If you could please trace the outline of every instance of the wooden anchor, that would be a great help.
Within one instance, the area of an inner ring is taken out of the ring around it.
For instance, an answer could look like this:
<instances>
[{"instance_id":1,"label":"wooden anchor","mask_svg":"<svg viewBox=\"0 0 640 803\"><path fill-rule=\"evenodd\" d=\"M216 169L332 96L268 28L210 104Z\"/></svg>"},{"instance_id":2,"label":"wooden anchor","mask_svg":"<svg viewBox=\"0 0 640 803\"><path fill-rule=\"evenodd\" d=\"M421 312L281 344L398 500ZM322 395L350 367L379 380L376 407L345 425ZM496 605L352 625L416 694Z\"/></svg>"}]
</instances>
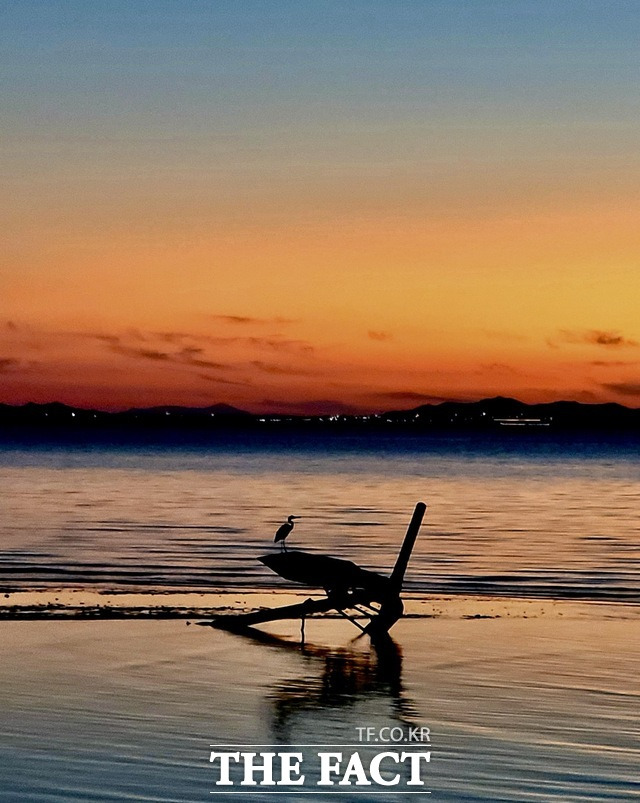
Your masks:
<instances>
[{"instance_id":1,"label":"wooden anchor","mask_svg":"<svg viewBox=\"0 0 640 803\"><path fill-rule=\"evenodd\" d=\"M322 599L308 599L301 603L247 613L218 615L210 624L214 626L232 631L241 631L258 624L285 619L302 619L301 631L304 635L304 623L308 616L335 610L364 632L375 638L386 634L404 613L404 606L400 596L406 571L427 506L420 501L416 506L391 575L387 577L361 568L351 561L299 551L289 551L262 556L258 559L285 579L324 589L327 596ZM349 610L355 611L356 615L370 619L366 626L361 625Z\"/></svg>"}]
</instances>

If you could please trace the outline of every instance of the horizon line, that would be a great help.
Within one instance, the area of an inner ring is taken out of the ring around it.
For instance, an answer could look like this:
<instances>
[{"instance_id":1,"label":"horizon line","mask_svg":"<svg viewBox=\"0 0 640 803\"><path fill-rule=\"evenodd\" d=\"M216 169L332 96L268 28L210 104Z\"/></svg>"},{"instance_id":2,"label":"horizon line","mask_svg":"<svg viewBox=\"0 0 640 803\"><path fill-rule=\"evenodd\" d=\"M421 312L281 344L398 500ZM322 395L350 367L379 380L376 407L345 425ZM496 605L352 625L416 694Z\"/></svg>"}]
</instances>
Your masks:
<instances>
[{"instance_id":1,"label":"horizon line","mask_svg":"<svg viewBox=\"0 0 640 803\"><path fill-rule=\"evenodd\" d=\"M435 402L425 402L408 408L394 407L386 408L380 412L338 412L332 411L308 413L302 412L279 412L275 411L258 413L226 402L215 402L203 406L165 403L143 406L133 406L120 409L111 409L81 406L55 400L44 402L29 401L18 404L0 401L0 406L15 408L23 408L29 406L43 407L54 405L90 413L99 413L107 415L116 415L140 411L150 411L165 408L171 408L188 411L209 410L217 407L226 408L243 414L257 417L266 416L277 416L291 418L320 418L326 416L337 416L345 418L354 418L366 416L379 416L388 413L408 412L425 407L439 407L445 404L471 405L498 400L517 403L527 407L537 407L561 404L574 404L584 407L594 407L613 406L632 411L639 411L640 407L634 407L614 401L579 401L575 399L562 398L545 402L526 402L511 396L497 395L470 400L450 399Z\"/></svg>"}]
</instances>

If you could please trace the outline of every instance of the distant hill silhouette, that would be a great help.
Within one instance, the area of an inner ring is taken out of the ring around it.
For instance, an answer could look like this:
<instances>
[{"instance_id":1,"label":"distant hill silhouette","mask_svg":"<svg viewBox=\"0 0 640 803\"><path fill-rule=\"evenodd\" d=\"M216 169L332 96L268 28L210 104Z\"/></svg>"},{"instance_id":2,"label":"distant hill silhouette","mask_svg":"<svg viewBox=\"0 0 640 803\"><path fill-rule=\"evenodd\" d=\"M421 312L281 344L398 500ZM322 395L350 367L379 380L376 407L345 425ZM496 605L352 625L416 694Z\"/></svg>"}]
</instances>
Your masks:
<instances>
[{"instance_id":1,"label":"distant hill silhouette","mask_svg":"<svg viewBox=\"0 0 640 803\"><path fill-rule=\"evenodd\" d=\"M206 416L251 417L252 414L248 412L224 403L219 403L205 407L189 407L165 405L146 408L134 408L118 415L123 415L132 416L139 415L143 416L164 415L191 416Z\"/></svg>"},{"instance_id":2,"label":"distant hill silhouette","mask_svg":"<svg viewBox=\"0 0 640 803\"><path fill-rule=\"evenodd\" d=\"M499 428L510 427L529 428L540 427L558 429L640 429L640 410L626 407L617 403L586 404L575 401L561 401L539 404L527 404L516 399L499 396L475 402L444 402L437 404L427 404L408 410L396 410L385 413L383 417L397 423L411 424L424 428Z\"/></svg>"},{"instance_id":3,"label":"distant hill silhouette","mask_svg":"<svg viewBox=\"0 0 640 803\"><path fill-rule=\"evenodd\" d=\"M392 410L381 414L361 415L330 415L300 416L278 413L257 415L223 403L204 407L188 407L164 405L112 413L98 410L78 408L55 402L44 404L29 403L17 406L0 403L0 430L17 427L40 428L58 427L73 428L83 427L132 430L144 428L169 430L192 429L260 429L280 427L327 430L327 428L364 432L399 430L417 432L466 430L471 431L493 431L515 429L566 431L575 430L640 432L640 410L613 403L585 404L570 400L530 405L512 398L496 397L474 402L446 402L422 405L408 410Z\"/></svg>"}]
</instances>

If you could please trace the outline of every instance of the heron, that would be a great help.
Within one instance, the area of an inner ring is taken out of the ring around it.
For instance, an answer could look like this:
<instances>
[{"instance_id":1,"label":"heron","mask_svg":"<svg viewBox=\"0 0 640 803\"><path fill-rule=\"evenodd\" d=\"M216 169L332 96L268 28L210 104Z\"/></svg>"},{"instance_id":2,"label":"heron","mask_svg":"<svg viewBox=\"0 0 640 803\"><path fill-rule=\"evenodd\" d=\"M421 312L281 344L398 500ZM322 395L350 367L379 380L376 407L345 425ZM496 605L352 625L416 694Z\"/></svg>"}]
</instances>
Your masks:
<instances>
[{"instance_id":1,"label":"heron","mask_svg":"<svg viewBox=\"0 0 640 803\"><path fill-rule=\"evenodd\" d=\"M294 519L298 519L302 517L291 515L287 517L287 522L281 525L277 531L274 538L274 542L281 542L282 549L286 550L285 540L294 528Z\"/></svg>"}]
</instances>

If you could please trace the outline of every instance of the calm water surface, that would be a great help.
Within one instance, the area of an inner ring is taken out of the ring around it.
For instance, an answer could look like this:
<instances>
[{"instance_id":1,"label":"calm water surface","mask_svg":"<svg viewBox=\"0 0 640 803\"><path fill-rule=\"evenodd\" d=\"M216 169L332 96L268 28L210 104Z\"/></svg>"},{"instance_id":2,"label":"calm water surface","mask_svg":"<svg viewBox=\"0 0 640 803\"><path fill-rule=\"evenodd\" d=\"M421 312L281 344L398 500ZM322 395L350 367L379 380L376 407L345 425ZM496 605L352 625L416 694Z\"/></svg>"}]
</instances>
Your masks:
<instances>
[{"instance_id":1,"label":"calm water surface","mask_svg":"<svg viewBox=\"0 0 640 803\"><path fill-rule=\"evenodd\" d=\"M302 516L289 540L292 547L345 557L382 572L390 571L416 500L427 501L429 508L407 577L407 588L418 592L441 591L638 600L640 593L640 466L637 442L557 439L538 435L494 440L465 437L349 439L224 439L207 443L136 444L6 444L0 447L0 582L5 589L65 585L117 589L222 589L232 587L282 588L286 585L255 559L274 548L272 540L276 528L290 512Z\"/></svg>"},{"instance_id":2,"label":"calm water surface","mask_svg":"<svg viewBox=\"0 0 640 803\"><path fill-rule=\"evenodd\" d=\"M158 803L249 800L240 787L212 798L216 774L208 761L210 744L232 747L256 744L300 750L304 745L353 745L357 727L405 727L417 724L431 728L432 761L422 776L430 793L408 798L389 790L350 790L367 803L414 800L452 803L630 801L640 797L637 666L640 655L639 621L606 619L594 620L403 620L393 630L395 642L376 652L364 637L353 641L349 624L313 620L308 627L309 642L303 651L296 643L297 623L287 624L290 647L177 622L1 622L0 635L7 654L0 663L0 798L18 803L56 803L60 801L154 801ZM283 795L280 788L252 799L302 801L317 782L317 750L305 749L306 790ZM367 763L380 744L359 749ZM342 801L351 797L345 788L327 800Z\"/></svg>"}]
</instances>

